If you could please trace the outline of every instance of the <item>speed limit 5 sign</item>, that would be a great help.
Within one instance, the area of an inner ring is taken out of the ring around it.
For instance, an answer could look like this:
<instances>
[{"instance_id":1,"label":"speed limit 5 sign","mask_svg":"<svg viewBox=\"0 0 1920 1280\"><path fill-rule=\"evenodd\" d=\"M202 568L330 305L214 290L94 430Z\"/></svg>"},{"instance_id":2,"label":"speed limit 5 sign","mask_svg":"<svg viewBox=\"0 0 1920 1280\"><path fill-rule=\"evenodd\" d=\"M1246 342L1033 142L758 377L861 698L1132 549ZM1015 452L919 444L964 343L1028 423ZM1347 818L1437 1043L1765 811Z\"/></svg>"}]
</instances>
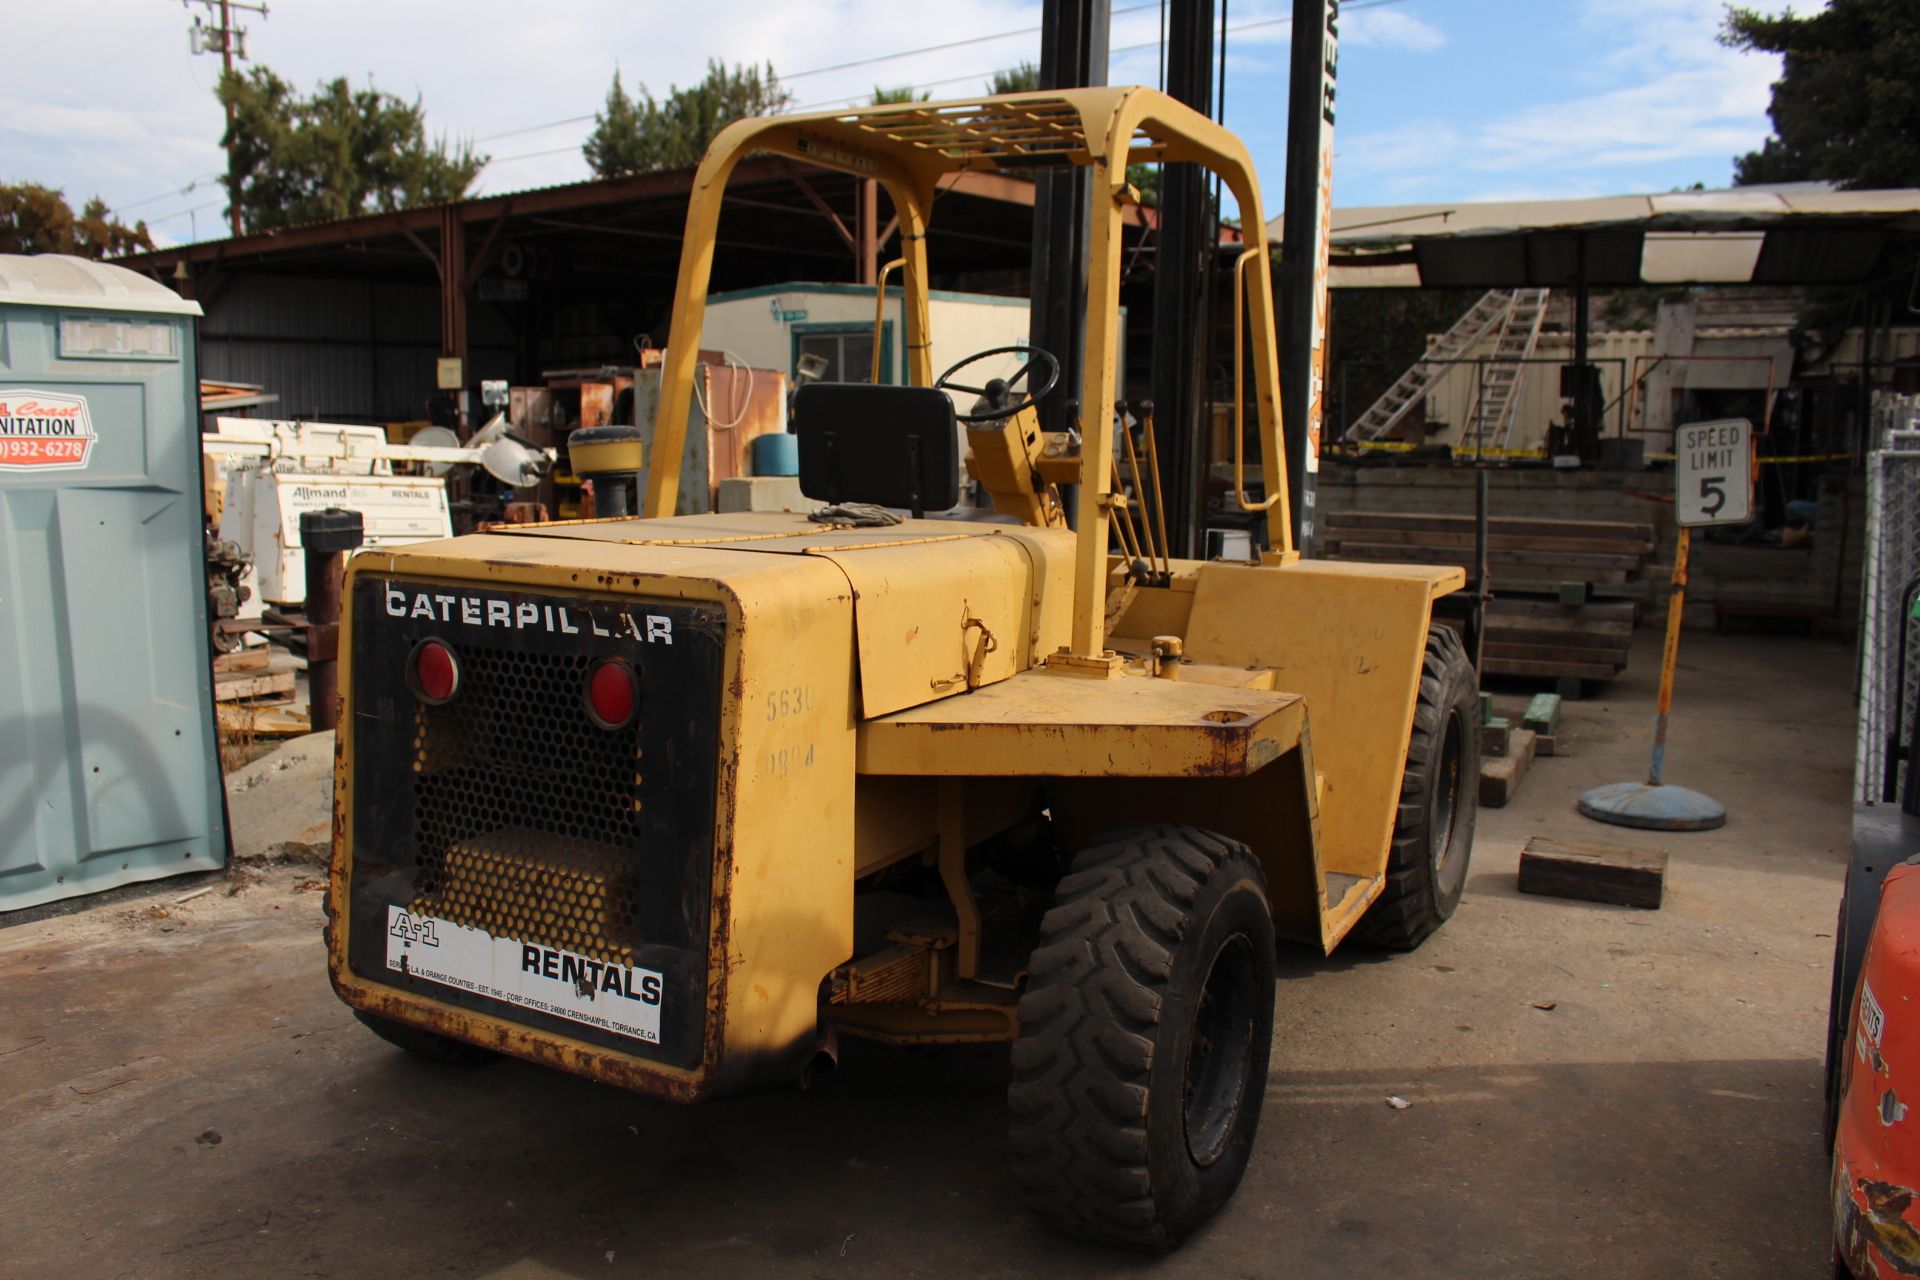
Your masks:
<instances>
[{"instance_id":1,"label":"speed limit 5 sign","mask_svg":"<svg viewBox=\"0 0 1920 1280\"><path fill-rule=\"evenodd\" d=\"M1689 527L1748 523L1752 519L1751 506L1753 443L1753 424L1743 419L1729 419L1681 425L1675 431L1676 523Z\"/></svg>"}]
</instances>

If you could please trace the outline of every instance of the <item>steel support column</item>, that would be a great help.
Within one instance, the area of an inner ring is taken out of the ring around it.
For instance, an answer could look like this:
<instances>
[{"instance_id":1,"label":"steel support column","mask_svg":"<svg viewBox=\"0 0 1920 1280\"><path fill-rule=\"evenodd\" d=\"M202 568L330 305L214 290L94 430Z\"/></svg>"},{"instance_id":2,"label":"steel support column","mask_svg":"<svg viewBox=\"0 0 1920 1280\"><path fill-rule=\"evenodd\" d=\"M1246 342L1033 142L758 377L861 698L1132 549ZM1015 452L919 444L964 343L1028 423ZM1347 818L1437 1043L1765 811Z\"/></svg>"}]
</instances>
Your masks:
<instances>
[{"instance_id":1,"label":"steel support column","mask_svg":"<svg viewBox=\"0 0 1920 1280\"><path fill-rule=\"evenodd\" d=\"M442 356L460 359L463 385L455 394L463 435L468 427L468 395L465 384L471 381L467 367L468 342L467 329L467 277L465 232L458 205L451 203L441 206L438 266L440 279L441 301Z\"/></svg>"},{"instance_id":2,"label":"steel support column","mask_svg":"<svg viewBox=\"0 0 1920 1280\"><path fill-rule=\"evenodd\" d=\"M1561 367L1562 425L1549 431L1549 450L1553 453L1577 456L1583 463L1590 464L1601 460L1601 433L1604 402L1599 377L1590 356L1590 294L1588 238L1583 232L1574 234L1573 312L1573 344L1570 362Z\"/></svg>"},{"instance_id":3,"label":"steel support column","mask_svg":"<svg viewBox=\"0 0 1920 1280\"><path fill-rule=\"evenodd\" d=\"M1206 189L1203 170L1194 164L1166 164L1161 179L1153 306L1152 382L1169 539L1174 556L1192 556L1201 548L1204 507L1202 488L1207 438L1205 373L1212 322L1209 288L1218 237L1217 213ZM1168 7L1166 88L1169 95L1208 116L1213 116L1214 0L1172 0Z\"/></svg>"},{"instance_id":4,"label":"steel support column","mask_svg":"<svg viewBox=\"0 0 1920 1280\"><path fill-rule=\"evenodd\" d=\"M856 283L873 285L878 278L880 237L878 222L878 183L875 179L867 178L858 180L855 235Z\"/></svg>"},{"instance_id":5,"label":"steel support column","mask_svg":"<svg viewBox=\"0 0 1920 1280\"><path fill-rule=\"evenodd\" d=\"M1589 365L1590 347L1590 287L1588 277L1588 240L1584 233L1576 237L1577 244L1574 307L1573 357L1575 372L1574 401L1571 415L1576 449L1584 460L1591 460L1589 452L1595 449L1597 426L1592 420Z\"/></svg>"}]
</instances>

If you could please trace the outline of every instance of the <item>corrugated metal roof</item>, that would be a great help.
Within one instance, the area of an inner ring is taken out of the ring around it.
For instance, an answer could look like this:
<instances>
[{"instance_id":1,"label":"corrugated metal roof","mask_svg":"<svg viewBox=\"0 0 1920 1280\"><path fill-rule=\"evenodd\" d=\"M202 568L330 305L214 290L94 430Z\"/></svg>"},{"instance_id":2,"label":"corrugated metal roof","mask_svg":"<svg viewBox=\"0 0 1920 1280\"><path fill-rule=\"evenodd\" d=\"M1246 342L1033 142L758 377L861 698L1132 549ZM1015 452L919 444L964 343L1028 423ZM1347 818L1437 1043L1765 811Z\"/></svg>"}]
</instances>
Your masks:
<instances>
[{"instance_id":1,"label":"corrugated metal roof","mask_svg":"<svg viewBox=\"0 0 1920 1280\"><path fill-rule=\"evenodd\" d=\"M54 306L97 311L105 310L201 316L200 304L181 297L160 283L120 266L67 255L45 254L41 255L0 255L0 302L22 305Z\"/></svg>"},{"instance_id":2,"label":"corrugated metal roof","mask_svg":"<svg viewBox=\"0 0 1920 1280\"><path fill-rule=\"evenodd\" d=\"M1333 211L1334 287L1571 286L1581 273L1582 252L1586 283L1600 288L1648 284L1797 284L1853 282L1872 273L1892 238L1920 234L1920 190L1840 191L1821 183L1559 200L1339 208ZM1282 222L1276 218L1268 230L1277 239Z\"/></svg>"},{"instance_id":3,"label":"corrugated metal roof","mask_svg":"<svg viewBox=\"0 0 1920 1280\"><path fill-rule=\"evenodd\" d=\"M1415 239L1632 226L1647 230L1692 231L1763 230L1796 219L1913 217L1920 229L1920 189L1841 191L1822 183L1573 199L1335 208L1331 241L1338 248L1387 247ZM1269 235L1278 239L1282 219L1269 223Z\"/></svg>"}]
</instances>

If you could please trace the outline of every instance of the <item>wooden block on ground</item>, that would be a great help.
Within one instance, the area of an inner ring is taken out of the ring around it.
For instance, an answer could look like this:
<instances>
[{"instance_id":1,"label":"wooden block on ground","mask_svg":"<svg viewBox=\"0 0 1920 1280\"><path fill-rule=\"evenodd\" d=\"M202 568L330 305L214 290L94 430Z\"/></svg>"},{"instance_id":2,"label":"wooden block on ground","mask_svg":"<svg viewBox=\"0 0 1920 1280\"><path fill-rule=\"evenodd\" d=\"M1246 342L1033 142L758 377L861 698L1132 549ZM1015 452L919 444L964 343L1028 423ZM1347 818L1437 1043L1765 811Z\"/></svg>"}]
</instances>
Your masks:
<instances>
[{"instance_id":1,"label":"wooden block on ground","mask_svg":"<svg viewBox=\"0 0 1920 1280\"><path fill-rule=\"evenodd\" d=\"M1482 691L1479 695L1480 709L1480 723L1487 724L1493 717L1493 695Z\"/></svg>"},{"instance_id":2,"label":"wooden block on ground","mask_svg":"<svg viewBox=\"0 0 1920 1280\"><path fill-rule=\"evenodd\" d=\"M1550 737L1557 732L1561 716L1562 700L1557 694L1540 693L1532 698L1522 720L1523 726L1541 736Z\"/></svg>"},{"instance_id":3,"label":"wooden block on ground","mask_svg":"<svg viewBox=\"0 0 1920 1280\"><path fill-rule=\"evenodd\" d=\"M1536 732L1535 745L1535 757L1552 757L1557 754L1556 739L1553 735L1540 734Z\"/></svg>"},{"instance_id":4,"label":"wooden block on ground","mask_svg":"<svg viewBox=\"0 0 1920 1280\"><path fill-rule=\"evenodd\" d=\"M1580 677L1560 677L1556 683L1556 694L1565 701L1578 701L1582 698L1584 690L1584 679Z\"/></svg>"},{"instance_id":5,"label":"wooden block on ground","mask_svg":"<svg viewBox=\"0 0 1920 1280\"><path fill-rule=\"evenodd\" d=\"M1493 808L1504 807L1516 794L1535 753L1535 735L1527 729L1512 730L1508 751L1503 756L1484 758L1481 763L1479 801L1482 806Z\"/></svg>"},{"instance_id":6,"label":"wooden block on ground","mask_svg":"<svg viewBox=\"0 0 1920 1280\"><path fill-rule=\"evenodd\" d=\"M1480 737L1481 755L1485 757L1506 755L1510 744L1511 723L1507 718L1495 716L1482 724Z\"/></svg>"},{"instance_id":7,"label":"wooden block on ground","mask_svg":"<svg viewBox=\"0 0 1920 1280\"><path fill-rule=\"evenodd\" d=\"M221 673L215 676L215 695L217 701L228 702L253 699L280 694L292 694L295 686L295 673L291 670L278 671Z\"/></svg>"},{"instance_id":8,"label":"wooden block on ground","mask_svg":"<svg viewBox=\"0 0 1920 1280\"><path fill-rule=\"evenodd\" d=\"M1666 851L1583 841L1558 840L1535 836L1525 846L1519 863L1518 888L1523 892L1650 909L1660 908L1668 856Z\"/></svg>"}]
</instances>

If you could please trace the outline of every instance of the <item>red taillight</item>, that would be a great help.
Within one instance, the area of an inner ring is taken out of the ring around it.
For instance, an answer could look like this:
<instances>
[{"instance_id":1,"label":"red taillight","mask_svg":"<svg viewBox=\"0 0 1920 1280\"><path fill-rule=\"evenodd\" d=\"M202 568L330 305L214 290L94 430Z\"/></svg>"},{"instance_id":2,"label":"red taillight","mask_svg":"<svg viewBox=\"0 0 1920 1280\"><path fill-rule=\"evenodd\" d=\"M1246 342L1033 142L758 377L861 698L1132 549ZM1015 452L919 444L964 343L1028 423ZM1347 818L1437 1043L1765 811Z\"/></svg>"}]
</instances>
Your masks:
<instances>
[{"instance_id":1,"label":"red taillight","mask_svg":"<svg viewBox=\"0 0 1920 1280\"><path fill-rule=\"evenodd\" d=\"M586 688L586 705L590 718L601 728L611 730L623 728L632 720L637 709L639 692L637 677L631 666L623 661L610 659L599 662L589 672Z\"/></svg>"},{"instance_id":2,"label":"red taillight","mask_svg":"<svg viewBox=\"0 0 1920 1280\"><path fill-rule=\"evenodd\" d=\"M416 646L410 659L410 681L414 692L421 700L431 704L440 704L449 701L458 689L460 675L458 662L451 648L437 639L426 639Z\"/></svg>"}]
</instances>

